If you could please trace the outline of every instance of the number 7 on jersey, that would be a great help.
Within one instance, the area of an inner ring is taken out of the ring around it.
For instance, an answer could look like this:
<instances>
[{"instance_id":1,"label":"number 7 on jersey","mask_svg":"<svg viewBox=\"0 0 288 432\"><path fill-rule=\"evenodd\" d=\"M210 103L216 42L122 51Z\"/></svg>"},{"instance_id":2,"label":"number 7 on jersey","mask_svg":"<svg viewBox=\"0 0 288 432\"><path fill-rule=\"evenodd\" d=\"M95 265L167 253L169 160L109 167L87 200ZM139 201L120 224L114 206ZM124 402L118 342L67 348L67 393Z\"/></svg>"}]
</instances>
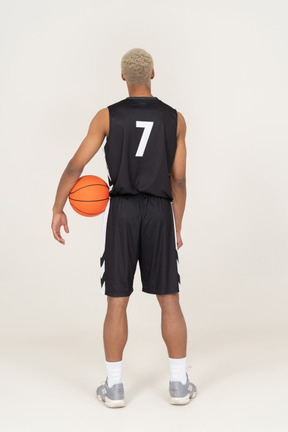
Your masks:
<instances>
[{"instance_id":1,"label":"number 7 on jersey","mask_svg":"<svg viewBox=\"0 0 288 432\"><path fill-rule=\"evenodd\" d=\"M142 157L144 152L150 135L154 122L148 121L136 121L136 127L139 127L144 128L143 134L142 134L140 142L135 155L137 157Z\"/></svg>"}]
</instances>

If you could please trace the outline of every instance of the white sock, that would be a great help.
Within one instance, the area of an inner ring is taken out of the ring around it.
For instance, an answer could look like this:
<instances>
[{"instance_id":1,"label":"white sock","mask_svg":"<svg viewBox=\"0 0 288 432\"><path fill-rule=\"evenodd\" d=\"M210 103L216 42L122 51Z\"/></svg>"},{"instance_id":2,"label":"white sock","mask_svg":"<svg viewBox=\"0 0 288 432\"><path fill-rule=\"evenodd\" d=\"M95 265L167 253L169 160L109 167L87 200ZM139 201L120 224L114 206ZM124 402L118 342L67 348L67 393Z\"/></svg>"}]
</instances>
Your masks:
<instances>
[{"instance_id":1,"label":"white sock","mask_svg":"<svg viewBox=\"0 0 288 432\"><path fill-rule=\"evenodd\" d=\"M111 388L114 384L121 383L122 362L122 360L117 362L109 362L105 360L107 370L108 378L108 386Z\"/></svg>"},{"instance_id":2,"label":"white sock","mask_svg":"<svg viewBox=\"0 0 288 432\"><path fill-rule=\"evenodd\" d=\"M170 368L171 376L171 381L181 381L183 385L184 384L185 384L187 379L186 374L186 361L187 357L182 358L178 359L169 357Z\"/></svg>"}]
</instances>

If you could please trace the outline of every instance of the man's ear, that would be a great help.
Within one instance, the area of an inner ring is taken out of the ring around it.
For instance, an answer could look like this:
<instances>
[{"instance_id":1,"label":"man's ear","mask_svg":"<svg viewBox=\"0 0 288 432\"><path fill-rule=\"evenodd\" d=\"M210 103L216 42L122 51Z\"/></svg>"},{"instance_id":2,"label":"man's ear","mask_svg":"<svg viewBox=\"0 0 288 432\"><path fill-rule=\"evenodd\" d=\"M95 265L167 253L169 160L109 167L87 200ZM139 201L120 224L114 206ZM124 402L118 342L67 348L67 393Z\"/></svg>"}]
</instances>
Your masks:
<instances>
[{"instance_id":1,"label":"man's ear","mask_svg":"<svg viewBox=\"0 0 288 432\"><path fill-rule=\"evenodd\" d=\"M121 71L121 76L122 80L126 81L126 80L122 72Z\"/></svg>"}]
</instances>

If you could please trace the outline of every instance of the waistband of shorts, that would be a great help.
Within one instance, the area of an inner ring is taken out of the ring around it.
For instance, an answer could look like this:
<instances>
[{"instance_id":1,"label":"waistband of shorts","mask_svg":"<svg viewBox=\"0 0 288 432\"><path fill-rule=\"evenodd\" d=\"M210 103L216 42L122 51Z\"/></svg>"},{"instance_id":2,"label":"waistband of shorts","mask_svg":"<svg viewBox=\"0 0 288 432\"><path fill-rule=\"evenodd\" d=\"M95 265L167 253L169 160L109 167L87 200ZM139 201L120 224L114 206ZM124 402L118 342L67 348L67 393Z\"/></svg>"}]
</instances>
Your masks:
<instances>
[{"instance_id":1,"label":"waistband of shorts","mask_svg":"<svg viewBox=\"0 0 288 432\"><path fill-rule=\"evenodd\" d=\"M123 194L111 195L110 198L128 197L139 198L137 197L141 198L139 199L147 197L150 198L157 198L164 199L169 201L171 200L167 197L157 196L149 193L143 192L142 191L136 194L131 194L125 193Z\"/></svg>"}]
</instances>

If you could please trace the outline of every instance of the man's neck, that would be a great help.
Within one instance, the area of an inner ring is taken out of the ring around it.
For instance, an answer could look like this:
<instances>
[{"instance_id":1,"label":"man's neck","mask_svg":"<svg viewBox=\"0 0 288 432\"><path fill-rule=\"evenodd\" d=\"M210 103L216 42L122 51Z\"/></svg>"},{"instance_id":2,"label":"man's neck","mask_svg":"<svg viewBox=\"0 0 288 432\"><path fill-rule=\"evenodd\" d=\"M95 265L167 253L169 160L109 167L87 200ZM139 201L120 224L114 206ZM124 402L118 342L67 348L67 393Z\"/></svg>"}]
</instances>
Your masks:
<instances>
[{"instance_id":1,"label":"man's neck","mask_svg":"<svg viewBox=\"0 0 288 432\"><path fill-rule=\"evenodd\" d=\"M133 87L128 88L129 97L153 97L153 95L151 93L151 88L147 88L146 86L138 86L138 89L136 85L133 89Z\"/></svg>"}]
</instances>

